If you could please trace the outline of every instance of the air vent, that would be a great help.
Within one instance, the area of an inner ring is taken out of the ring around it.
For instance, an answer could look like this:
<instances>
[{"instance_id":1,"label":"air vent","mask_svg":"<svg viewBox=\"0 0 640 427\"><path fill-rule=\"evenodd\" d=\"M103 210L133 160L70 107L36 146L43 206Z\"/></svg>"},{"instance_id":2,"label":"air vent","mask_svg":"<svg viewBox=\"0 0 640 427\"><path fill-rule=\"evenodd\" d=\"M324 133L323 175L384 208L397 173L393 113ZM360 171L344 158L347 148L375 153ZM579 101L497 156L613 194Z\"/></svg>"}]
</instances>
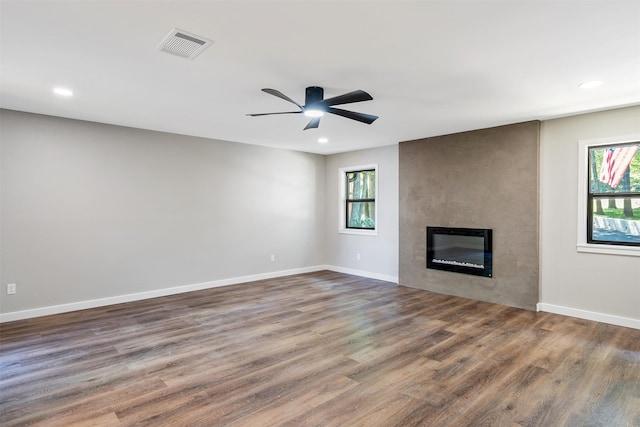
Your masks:
<instances>
[{"instance_id":1,"label":"air vent","mask_svg":"<svg viewBox=\"0 0 640 427\"><path fill-rule=\"evenodd\" d=\"M189 59L193 59L214 42L208 39L174 28L162 41L156 49L173 55Z\"/></svg>"}]
</instances>

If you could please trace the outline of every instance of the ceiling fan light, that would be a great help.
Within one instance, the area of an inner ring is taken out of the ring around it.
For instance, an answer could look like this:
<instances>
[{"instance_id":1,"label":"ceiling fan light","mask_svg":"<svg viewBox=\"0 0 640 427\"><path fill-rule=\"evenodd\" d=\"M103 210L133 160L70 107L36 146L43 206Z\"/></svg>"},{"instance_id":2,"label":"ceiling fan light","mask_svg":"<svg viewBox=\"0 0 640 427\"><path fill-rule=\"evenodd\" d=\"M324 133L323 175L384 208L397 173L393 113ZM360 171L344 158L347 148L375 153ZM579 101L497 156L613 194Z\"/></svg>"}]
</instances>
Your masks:
<instances>
[{"instance_id":1,"label":"ceiling fan light","mask_svg":"<svg viewBox=\"0 0 640 427\"><path fill-rule=\"evenodd\" d=\"M316 117L321 117L324 115L324 111L317 109L306 109L305 108L304 113L307 117L318 118Z\"/></svg>"}]
</instances>

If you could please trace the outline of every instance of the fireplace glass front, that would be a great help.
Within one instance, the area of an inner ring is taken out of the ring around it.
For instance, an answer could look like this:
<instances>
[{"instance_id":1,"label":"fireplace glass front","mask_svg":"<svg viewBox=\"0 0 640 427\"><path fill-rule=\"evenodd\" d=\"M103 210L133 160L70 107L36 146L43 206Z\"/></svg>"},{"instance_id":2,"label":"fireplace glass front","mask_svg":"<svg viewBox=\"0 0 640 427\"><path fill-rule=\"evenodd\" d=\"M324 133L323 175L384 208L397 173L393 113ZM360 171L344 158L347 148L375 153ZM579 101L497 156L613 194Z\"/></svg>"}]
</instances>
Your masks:
<instances>
[{"instance_id":1,"label":"fireplace glass front","mask_svg":"<svg viewBox=\"0 0 640 427\"><path fill-rule=\"evenodd\" d=\"M442 270L488 277L492 277L492 229L457 228L447 227L427 227L427 268Z\"/></svg>"}]
</instances>

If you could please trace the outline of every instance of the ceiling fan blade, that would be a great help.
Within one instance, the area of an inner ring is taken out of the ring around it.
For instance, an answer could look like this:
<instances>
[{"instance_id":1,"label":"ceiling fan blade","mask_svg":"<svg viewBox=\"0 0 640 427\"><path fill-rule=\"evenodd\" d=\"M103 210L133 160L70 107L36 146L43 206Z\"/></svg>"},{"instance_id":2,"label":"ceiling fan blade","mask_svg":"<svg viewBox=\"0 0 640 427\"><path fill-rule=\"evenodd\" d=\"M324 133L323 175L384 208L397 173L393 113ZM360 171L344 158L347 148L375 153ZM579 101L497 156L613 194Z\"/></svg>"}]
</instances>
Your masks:
<instances>
[{"instance_id":1,"label":"ceiling fan blade","mask_svg":"<svg viewBox=\"0 0 640 427\"><path fill-rule=\"evenodd\" d=\"M279 91L274 89L267 88L263 88L262 91L264 92L280 98L294 104L300 108L302 110L303 107L293 100Z\"/></svg>"},{"instance_id":2,"label":"ceiling fan blade","mask_svg":"<svg viewBox=\"0 0 640 427\"><path fill-rule=\"evenodd\" d=\"M318 128L320 121L321 117L316 117L311 120L303 130L305 130L313 128Z\"/></svg>"},{"instance_id":3,"label":"ceiling fan blade","mask_svg":"<svg viewBox=\"0 0 640 427\"><path fill-rule=\"evenodd\" d=\"M272 115L285 114L298 114L303 112L301 111L291 111L289 112L282 112L262 113L258 113L247 114L245 115L255 117L258 116Z\"/></svg>"},{"instance_id":4,"label":"ceiling fan blade","mask_svg":"<svg viewBox=\"0 0 640 427\"><path fill-rule=\"evenodd\" d=\"M331 107L327 107L327 112L341 116L347 118L365 123L370 124L378 118L378 116L371 115L362 113L345 110Z\"/></svg>"},{"instance_id":5,"label":"ceiling fan blade","mask_svg":"<svg viewBox=\"0 0 640 427\"><path fill-rule=\"evenodd\" d=\"M356 90L342 95L331 98L326 99L318 103L319 106L328 107L333 105L337 105L372 100L373 98L367 92L360 90Z\"/></svg>"}]
</instances>

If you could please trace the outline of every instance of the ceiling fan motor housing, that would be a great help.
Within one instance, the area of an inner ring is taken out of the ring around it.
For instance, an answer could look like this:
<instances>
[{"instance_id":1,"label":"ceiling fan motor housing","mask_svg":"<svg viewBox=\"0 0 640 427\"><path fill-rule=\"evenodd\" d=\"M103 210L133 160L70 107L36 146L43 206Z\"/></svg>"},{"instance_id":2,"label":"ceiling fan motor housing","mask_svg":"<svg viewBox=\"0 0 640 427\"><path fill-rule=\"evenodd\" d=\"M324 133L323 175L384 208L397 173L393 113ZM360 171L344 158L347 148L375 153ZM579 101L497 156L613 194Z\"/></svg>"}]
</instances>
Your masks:
<instances>
[{"instance_id":1,"label":"ceiling fan motor housing","mask_svg":"<svg viewBox=\"0 0 640 427\"><path fill-rule=\"evenodd\" d=\"M310 106L314 104L323 100L324 92L322 87L313 86L311 87L307 87L305 93L305 106Z\"/></svg>"}]
</instances>

